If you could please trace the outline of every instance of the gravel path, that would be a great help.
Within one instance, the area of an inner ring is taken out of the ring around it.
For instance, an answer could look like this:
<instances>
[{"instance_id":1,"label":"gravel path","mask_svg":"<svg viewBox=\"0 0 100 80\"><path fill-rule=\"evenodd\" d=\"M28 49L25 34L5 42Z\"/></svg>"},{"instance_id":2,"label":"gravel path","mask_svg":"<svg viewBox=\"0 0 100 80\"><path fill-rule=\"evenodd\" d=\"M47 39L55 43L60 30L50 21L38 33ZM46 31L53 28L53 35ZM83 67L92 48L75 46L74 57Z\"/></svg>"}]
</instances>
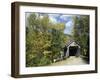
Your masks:
<instances>
[{"instance_id":1,"label":"gravel path","mask_svg":"<svg viewBox=\"0 0 100 80\"><path fill-rule=\"evenodd\" d=\"M80 57L70 56L70 57L65 60L64 60L57 62L51 64L50 66L54 66L63 65L79 65L86 64L86 62Z\"/></svg>"}]
</instances>

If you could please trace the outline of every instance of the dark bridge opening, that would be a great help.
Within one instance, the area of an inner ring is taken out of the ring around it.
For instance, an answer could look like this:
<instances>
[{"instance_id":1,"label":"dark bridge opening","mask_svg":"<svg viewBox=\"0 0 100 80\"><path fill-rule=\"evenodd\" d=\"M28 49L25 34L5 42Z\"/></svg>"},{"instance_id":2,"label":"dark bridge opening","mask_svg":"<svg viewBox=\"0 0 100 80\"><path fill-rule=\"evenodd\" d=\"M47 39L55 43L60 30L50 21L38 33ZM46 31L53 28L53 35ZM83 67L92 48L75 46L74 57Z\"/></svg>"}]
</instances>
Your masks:
<instances>
[{"instance_id":1,"label":"dark bridge opening","mask_svg":"<svg viewBox=\"0 0 100 80\"><path fill-rule=\"evenodd\" d=\"M78 46L73 46L69 47L69 56L76 56L78 48Z\"/></svg>"}]
</instances>

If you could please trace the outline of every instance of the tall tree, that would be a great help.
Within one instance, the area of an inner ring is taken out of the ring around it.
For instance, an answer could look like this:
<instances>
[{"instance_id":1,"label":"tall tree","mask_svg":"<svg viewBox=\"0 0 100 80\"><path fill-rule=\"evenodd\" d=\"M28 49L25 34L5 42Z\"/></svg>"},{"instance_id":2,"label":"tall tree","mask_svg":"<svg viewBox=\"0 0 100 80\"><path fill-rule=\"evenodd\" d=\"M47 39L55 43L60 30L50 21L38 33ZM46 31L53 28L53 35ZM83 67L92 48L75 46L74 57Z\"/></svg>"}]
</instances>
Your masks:
<instances>
[{"instance_id":1,"label":"tall tree","mask_svg":"<svg viewBox=\"0 0 100 80\"><path fill-rule=\"evenodd\" d=\"M74 16L73 20L74 22L73 36L74 40L78 42L81 47L81 55L83 55L89 58L89 16L81 15L79 16Z\"/></svg>"}]
</instances>

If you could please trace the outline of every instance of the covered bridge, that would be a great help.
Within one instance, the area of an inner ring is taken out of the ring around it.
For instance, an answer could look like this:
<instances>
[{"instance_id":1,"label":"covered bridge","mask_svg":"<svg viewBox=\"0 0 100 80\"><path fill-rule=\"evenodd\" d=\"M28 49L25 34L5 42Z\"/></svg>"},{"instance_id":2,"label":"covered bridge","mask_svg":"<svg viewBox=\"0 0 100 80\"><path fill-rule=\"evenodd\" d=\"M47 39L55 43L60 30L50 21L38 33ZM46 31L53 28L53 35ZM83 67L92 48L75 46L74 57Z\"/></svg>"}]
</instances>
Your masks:
<instances>
[{"instance_id":1,"label":"covered bridge","mask_svg":"<svg viewBox=\"0 0 100 80\"><path fill-rule=\"evenodd\" d=\"M65 46L64 49L64 53L63 58L66 58L70 56L80 56L80 45L73 40L69 41Z\"/></svg>"}]
</instances>

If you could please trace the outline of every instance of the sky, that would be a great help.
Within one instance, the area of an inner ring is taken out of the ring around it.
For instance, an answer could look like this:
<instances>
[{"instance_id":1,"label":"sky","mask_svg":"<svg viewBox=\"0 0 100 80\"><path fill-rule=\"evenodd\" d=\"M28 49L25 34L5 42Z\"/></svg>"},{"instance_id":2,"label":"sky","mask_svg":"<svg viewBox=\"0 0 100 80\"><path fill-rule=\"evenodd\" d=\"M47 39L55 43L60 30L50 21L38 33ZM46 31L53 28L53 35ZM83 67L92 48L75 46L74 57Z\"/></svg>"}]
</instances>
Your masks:
<instances>
[{"instance_id":1,"label":"sky","mask_svg":"<svg viewBox=\"0 0 100 80\"><path fill-rule=\"evenodd\" d=\"M47 14L49 15L49 19L54 23L64 23L65 25L64 33L67 34L71 34L73 28L73 24L72 17L74 15L70 15L60 14Z\"/></svg>"}]
</instances>

